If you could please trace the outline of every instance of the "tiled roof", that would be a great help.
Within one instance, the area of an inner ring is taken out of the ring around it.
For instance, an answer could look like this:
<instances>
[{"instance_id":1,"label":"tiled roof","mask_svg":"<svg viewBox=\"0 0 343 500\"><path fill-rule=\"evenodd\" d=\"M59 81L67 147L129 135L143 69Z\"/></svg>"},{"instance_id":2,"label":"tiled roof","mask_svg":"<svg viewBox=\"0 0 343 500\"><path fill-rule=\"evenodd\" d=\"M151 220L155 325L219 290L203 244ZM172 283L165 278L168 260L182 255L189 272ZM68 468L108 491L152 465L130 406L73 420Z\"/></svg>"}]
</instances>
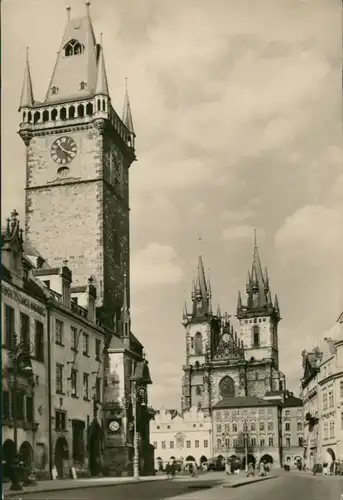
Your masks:
<instances>
[{"instance_id":1,"label":"tiled roof","mask_svg":"<svg viewBox=\"0 0 343 500\"><path fill-rule=\"evenodd\" d=\"M282 404L283 407L296 407L303 406L303 402L301 399L294 396L290 396L286 398Z\"/></svg>"},{"instance_id":2,"label":"tiled roof","mask_svg":"<svg viewBox=\"0 0 343 500\"><path fill-rule=\"evenodd\" d=\"M272 401L267 401L262 399L255 396L242 396L244 397L229 398L223 399L218 402L214 407L214 409L235 408L256 407L271 406L275 406L276 403Z\"/></svg>"},{"instance_id":3,"label":"tiled roof","mask_svg":"<svg viewBox=\"0 0 343 500\"><path fill-rule=\"evenodd\" d=\"M88 15L80 18L69 19L64 34L53 73L46 96L45 103L59 102L70 99L80 99L89 97L95 94L97 75L97 53L95 37L91 21ZM83 53L65 57L65 47L70 40L75 40L84 46ZM81 82L85 82L88 86L81 91L80 86ZM54 95L51 91L52 87L57 87L58 91Z\"/></svg>"}]
</instances>

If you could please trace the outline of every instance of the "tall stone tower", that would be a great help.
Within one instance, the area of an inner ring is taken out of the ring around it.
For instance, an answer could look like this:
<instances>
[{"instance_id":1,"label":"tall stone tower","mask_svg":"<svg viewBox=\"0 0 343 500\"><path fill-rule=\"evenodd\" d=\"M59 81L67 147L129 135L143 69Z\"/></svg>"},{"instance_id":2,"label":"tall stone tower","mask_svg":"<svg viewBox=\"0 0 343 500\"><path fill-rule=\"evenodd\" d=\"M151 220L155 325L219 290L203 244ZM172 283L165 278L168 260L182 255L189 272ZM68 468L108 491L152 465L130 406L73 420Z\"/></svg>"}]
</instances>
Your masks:
<instances>
[{"instance_id":1,"label":"tall stone tower","mask_svg":"<svg viewBox=\"0 0 343 500\"><path fill-rule=\"evenodd\" d=\"M97 43L92 26L88 2L85 16L77 18L70 18L70 8L64 34L44 100L40 103L34 99L29 63L27 58L20 106L21 120L19 133L25 144L27 152L26 205L26 236L30 243L54 265L66 259L73 273L73 281L78 285L85 285L89 276L93 276L98 292L98 303L109 326L113 325L115 316L119 321L123 298L123 277L126 273L128 286L130 282L129 247L129 169L135 158L135 136L128 95L126 90L123 115L121 119L112 106L106 72L104 52L102 42ZM126 297L129 303L130 297L129 290Z\"/></svg>"},{"instance_id":2,"label":"tall stone tower","mask_svg":"<svg viewBox=\"0 0 343 500\"><path fill-rule=\"evenodd\" d=\"M248 381L248 392L258 394L266 389L273 390L279 390L282 379L279 369L278 324L281 319L277 294L272 302L267 267L263 273L255 233L255 238L252 267L248 273L248 277L246 286L247 300L243 306L240 291L238 295L237 315L240 325L241 337L244 347L245 356L254 372L254 377Z\"/></svg>"}]
</instances>

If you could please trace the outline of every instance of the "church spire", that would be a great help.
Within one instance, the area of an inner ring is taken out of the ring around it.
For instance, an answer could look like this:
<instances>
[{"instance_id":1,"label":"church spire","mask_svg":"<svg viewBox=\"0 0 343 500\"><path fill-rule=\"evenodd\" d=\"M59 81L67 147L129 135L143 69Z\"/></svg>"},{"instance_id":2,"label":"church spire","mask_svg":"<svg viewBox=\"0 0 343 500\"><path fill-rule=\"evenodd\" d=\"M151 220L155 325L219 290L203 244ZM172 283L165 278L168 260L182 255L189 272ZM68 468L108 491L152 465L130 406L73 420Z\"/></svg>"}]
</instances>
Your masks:
<instances>
[{"instance_id":1,"label":"church spire","mask_svg":"<svg viewBox=\"0 0 343 500\"><path fill-rule=\"evenodd\" d=\"M86 2L87 9L85 15L81 17L75 18L70 18L70 10L68 11L67 22L53 72L45 98L45 103L62 102L69 100L92 97L95 92L97 81L97 46L89 10L90 3Z\"/></svg>"},{"instance_id":2,"label":"church spire","mask_svg":"<svg viewBox=\"0 0 343 500\"><path fill-rule=\"evenodd\" d=\"M212 299L211 287L209 283L206 278L202 256L199 254L196 278L193 282L192 298L193 306L193 316L199 316L207 315L212 313L211 309L212 309L211 301Z\"/></svg>"},{"instance_id":3,"label":"church spire","mask_svg":"<svg viewBox=\"0 0 343 500\"><path fill-rule=\"evenodd\" d=\"M107 76L104 58L104 55L102 39L102 33L100 41L101 40L99 48L99 54L98 63L97 78L96 89L95 93L98 94L105 95L109 96L109 93Z\"/></svg>"},{"instance_id":4,"label":"church spire","mask_svg":"<svg viewBox=\"0 0 343 500\"><path fill-rule=\"evenodd\" d=\"M29 50L27 46L26 51L26 60L25 67L23 84L22 89L20 102L19 111L23 108L32 107L34 103L33 91L32 84L30 68L29 61Z\"/></svg>"},{"instance_id":5,"label":"church spire","mask_svg":"<svg viewBox=\"0 0 343 500\"><path fill-rule=\"evenodd\" d=\"M127 78L125 78L125 96L124 101L123 116L122 120L125 125L129 131L130 133L134 134L134 129L132 116L130 104L128 91Z\"/></svg>"},{"instance_id":6,"label":"church spire","mask_svg":"<svg viewBox=\"0 0 343 500\"><path fill-rule=\"evenodd\" d=\"M260 258L258 244L257 245L256 229L254 232L254 240L253 255L251 271L248 271L248 276L246 285L247 301L247 305L243 307L241 295L238 296L237 311L237 315L241 315L247 312L258 311L263 311L267 312L270 308L274 310L275 313L277 313L276 307L272 303L268 272L266 266L264 272L263 272Z\"/></svg>"}]
</instances>

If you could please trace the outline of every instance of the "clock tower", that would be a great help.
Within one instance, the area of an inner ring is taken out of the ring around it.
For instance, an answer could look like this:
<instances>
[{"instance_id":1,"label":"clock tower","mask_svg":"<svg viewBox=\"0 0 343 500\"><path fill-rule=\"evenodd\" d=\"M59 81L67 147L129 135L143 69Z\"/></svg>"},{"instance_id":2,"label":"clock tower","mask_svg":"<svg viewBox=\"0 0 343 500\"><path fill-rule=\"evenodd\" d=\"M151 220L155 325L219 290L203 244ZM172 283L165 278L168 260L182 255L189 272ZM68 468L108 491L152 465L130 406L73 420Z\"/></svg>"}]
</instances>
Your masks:
<instances>
[{"instance_id":1,"label":"clock tower","mask_svg":"<svg viewBox=\"0 0 343 500\"><path fill-rule=\"evenodd\" d=\"M109 325L113 324L114 317L119 319L123 297L123 277L125 273L130 284L129 247L129 169L135 158L135 136L128 94L126 89L123 115L121 119L112 106L106 72L103 44L96 41L87 3L86 16L71 19L69 7L66 27L44 100L40 102L34 99L29 63L27 54L24 79L19 110L21 117L19 133L26 146L26 238L54 266L66 259L73 273L73 283L83 287L92 275L98 291L97 306L101 308ZM127 290L128 308L130 294Z\"/></svg>"}]
</instances>

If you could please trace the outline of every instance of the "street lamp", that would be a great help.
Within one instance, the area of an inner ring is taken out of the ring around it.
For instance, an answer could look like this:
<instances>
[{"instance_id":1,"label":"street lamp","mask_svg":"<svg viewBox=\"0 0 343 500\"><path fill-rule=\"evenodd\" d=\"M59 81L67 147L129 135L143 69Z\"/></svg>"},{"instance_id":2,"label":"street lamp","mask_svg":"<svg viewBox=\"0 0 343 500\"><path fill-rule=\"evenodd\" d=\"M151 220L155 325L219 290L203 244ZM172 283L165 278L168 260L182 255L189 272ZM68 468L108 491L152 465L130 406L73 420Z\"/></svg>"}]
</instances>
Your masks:
<instances>
[{"instance_id":1,"label":"street lamp","mask_svg":"<svg viewBox=\"0 0 343 500\"><path fill-rule=\"evenodd\" d=\"M12 482L10 490L15 491L19 491L23 490L18 473L18 437L17 414L17 379L19 371L32 376L32 367L30 362L28 362L30 355L33 349L33 343L22 341L17 345L17 336L14 332L13 339L13 346L8 352L8 356L12 362L13 374L13 392L14 394L12 402L12 415L14 427L13 432L14 447L15 451L14 463L12 469Z\"/></svg>"},{"instance_id":2,"label":"street lamp","mask_svg":"<svg viewBox=\"0 0 343 500\"><path fill-rule=\"evenodd\" d=\"M244 433L244 437L245 455L245 470L247 473L248 469L248 440L249 436L248 429L248 422L249 421L245 420L243 425Z\"/></svg>"},{"instance_id":3,"label":"street lamp","mask_svg":"<svg viewBox=\"0 0 343 500\"><path fill-rule=\"evenodd\" d=\"M138 380L132 380L132 388L131 392L128 396L123 398L122 403L126 410L129 408L130 404L132 405L133 427L134 434L133 437L134 454L133 461L133 475L134 479L138 480L140 479L139 468L139 433L137 427L137 405L139 402L141 406L146 406L146 399L147 391L145 387L138 386Z\"/></svg>"}]
</instances>

